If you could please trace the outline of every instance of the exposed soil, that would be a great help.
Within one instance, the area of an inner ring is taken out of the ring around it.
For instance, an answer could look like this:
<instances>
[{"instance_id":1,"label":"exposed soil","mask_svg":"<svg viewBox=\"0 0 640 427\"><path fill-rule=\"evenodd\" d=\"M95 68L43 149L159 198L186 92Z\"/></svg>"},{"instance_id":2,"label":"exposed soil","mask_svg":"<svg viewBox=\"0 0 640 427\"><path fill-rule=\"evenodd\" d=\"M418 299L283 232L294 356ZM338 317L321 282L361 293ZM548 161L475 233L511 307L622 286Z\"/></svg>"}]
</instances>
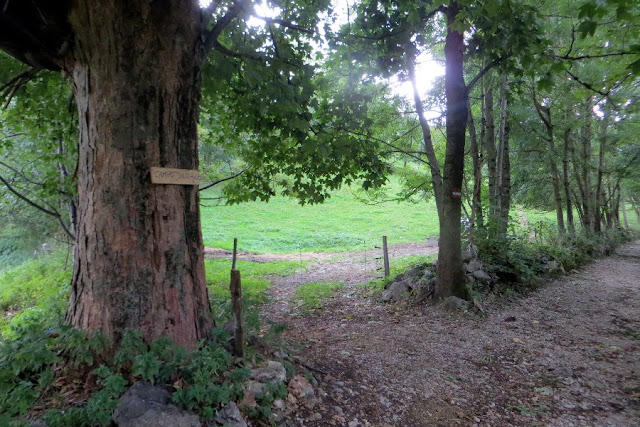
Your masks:
<instances>
[{"instance_id":1,"label":"exposed soil","mask_svg":"<svg viewBox=\"0 0 640 427\"><path fill-rule=\"evenodd\" d=\"M314 375L317 380L316 399L298 403L297 409L288 415L287 425L324 426L330 425L365 426L630 426L640 425L640 241L621 247L615 254L555 280L527 296L509 299L499 298L486 302L486 316L468 312L447 312L435 305L406 306L380 304L370 290L358 285L379 275L377 253L360 253L316 255L307 272L276 279L270 291L274 301L264 307L264 316L268 321L285 323L287 328L283 336L296 356L318 371ZM299 283L323 281L343 281L346 285L321 309L305 317L290 299ZM437 249L425 245L407 246L397 245L391 248L392 256L432 253ZM255 255L255 260L271 258Z\"/></svg>"}]
</instances>

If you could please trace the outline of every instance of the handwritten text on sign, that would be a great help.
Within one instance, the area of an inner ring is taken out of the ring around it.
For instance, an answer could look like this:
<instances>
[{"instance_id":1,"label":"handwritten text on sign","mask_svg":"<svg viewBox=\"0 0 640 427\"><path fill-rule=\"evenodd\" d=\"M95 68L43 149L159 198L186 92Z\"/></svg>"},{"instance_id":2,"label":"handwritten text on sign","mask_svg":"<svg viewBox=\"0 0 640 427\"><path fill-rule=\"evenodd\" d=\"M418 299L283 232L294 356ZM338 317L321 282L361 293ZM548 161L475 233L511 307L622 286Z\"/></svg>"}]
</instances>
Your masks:
<instances>
[{"instance_id":1,"label":"handwritten text on sign","mask_svg":"<svg viewBox=\"0 0 640 427\"><path fill-rule=\"evenodd\" d=\"M152 183L157 184L193 185L198 185L201 181L201 176L197 170L167 168L151 167L151 179Z\"/></svg>"}]
</instances>

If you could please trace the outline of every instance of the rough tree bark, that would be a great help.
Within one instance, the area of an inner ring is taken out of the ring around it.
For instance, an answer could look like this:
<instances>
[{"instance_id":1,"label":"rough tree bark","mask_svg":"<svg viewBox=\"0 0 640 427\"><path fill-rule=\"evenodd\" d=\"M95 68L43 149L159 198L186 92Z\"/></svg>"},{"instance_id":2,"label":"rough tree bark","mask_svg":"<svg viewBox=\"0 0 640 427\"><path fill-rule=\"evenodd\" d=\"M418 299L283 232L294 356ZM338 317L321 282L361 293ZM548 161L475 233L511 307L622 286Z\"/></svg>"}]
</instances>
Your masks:
<instances>
[{"instance_id":1,"label":"rough tree bark","mask_svg":"<svg viewBox=\"0 0 640 427\"><path fill-rule=\"evenodd\" d=\"M61 65L72 82L79 113L78 216L72 285L67 321L74 326L88 332L100 331L117 344L127 328L140 330L148 341L165 334L180 345L194 347L213 325L204 275L204 259L200 223L198 191L197 186L153 185L150 179L151 166L197 169L197 125L200 94L200 70L204 55L201 37L201 13L197 2L186 0L164 0L160 2L110 0L97 2L72 2L68 18L74 35L74 44Z\"/></svg>"},{"instance_id":2,"label":"rough tree bark","mask_svg":"<svg viewBox=\"0 0 640 427\"><path fill-rule=\"evenodd\" d=\"M464 35L455 29L455 21L461 6L456 2L451 2L446 9L447 29L445 44L445 85L446 107L446 134L447 140L443 176L442 206L439 218L440 239L436 289L434 295L435 299L441 299L450 295L467 298L462 261L460 224L461 216L461 202L460 193L462 185L464 169L464 153L468 95L463 74Z\"/></svg>"}]
</instances>

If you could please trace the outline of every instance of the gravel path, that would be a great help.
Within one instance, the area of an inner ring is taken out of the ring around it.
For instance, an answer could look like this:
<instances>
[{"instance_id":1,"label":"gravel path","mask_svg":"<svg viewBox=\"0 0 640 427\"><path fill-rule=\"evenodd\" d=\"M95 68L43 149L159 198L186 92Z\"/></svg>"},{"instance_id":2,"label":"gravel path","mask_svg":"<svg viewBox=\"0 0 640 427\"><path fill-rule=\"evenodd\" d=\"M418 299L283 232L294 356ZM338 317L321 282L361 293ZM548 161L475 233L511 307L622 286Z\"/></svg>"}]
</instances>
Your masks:
<instances>
[{"instance_id":1,"label":"gravel path","mask_svg":"<svg viewBox=\"0 0 640 427\"><path fill-rule=\"evenodd\" d=\"M432 305L413 306L381 304L371 298L368 291L356 285L368 280L374 273L362 262L364 272L359 273L356 258L314 266L306 273L277 280L272 288L276 301L264 307L266 320L287 323L283 337L299 358L324 374L317 373L316 398L290 407L287 424L294 426L533 426L640 426L640 241L621 247L613 256L598 260L576 272L553 281L526 297L489 301L486 306L486 316L460 312L450 313ZM323 309L307 316L300 316L287 300L301 282L315 281L323 268L339 277L341 269L348 272L346 285Z\"/></svg>"}]
</instances>

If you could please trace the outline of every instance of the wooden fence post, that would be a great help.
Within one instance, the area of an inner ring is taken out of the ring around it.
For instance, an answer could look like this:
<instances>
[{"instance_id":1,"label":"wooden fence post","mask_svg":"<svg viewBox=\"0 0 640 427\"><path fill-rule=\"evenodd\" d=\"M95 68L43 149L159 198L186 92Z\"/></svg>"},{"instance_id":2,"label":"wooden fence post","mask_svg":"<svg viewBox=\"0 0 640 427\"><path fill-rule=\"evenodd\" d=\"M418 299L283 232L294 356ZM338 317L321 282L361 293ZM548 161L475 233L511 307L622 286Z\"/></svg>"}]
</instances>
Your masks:
<instances>
[{"instance_id":1,"label":"wooden fence post","mask_svg":"<svg viewBox=\"0 0 640 427\"><path fill-rule=\"evenodd\" d=\"M232 311L235 323L234 344L233 352L236 357L243 357L244 353L243 346L243 327L242 304L242 299L241 278L240 271L236 269L237 243L237 238L234 238L234 245L232 263L230 286L230 290L232 302Z\"/></svg>"},{"instance_id":2,"label":"wooden fence post","mask_svg":"<svg viewBox=\"0 0 640 427\"><path fill-rule=\"evenodd\" d=\"M384 270L384 276L387 277L390 275L390 269L388 251L387 240L387 236L383 236L383 250Z\"/></svg>"}]
</instances>

